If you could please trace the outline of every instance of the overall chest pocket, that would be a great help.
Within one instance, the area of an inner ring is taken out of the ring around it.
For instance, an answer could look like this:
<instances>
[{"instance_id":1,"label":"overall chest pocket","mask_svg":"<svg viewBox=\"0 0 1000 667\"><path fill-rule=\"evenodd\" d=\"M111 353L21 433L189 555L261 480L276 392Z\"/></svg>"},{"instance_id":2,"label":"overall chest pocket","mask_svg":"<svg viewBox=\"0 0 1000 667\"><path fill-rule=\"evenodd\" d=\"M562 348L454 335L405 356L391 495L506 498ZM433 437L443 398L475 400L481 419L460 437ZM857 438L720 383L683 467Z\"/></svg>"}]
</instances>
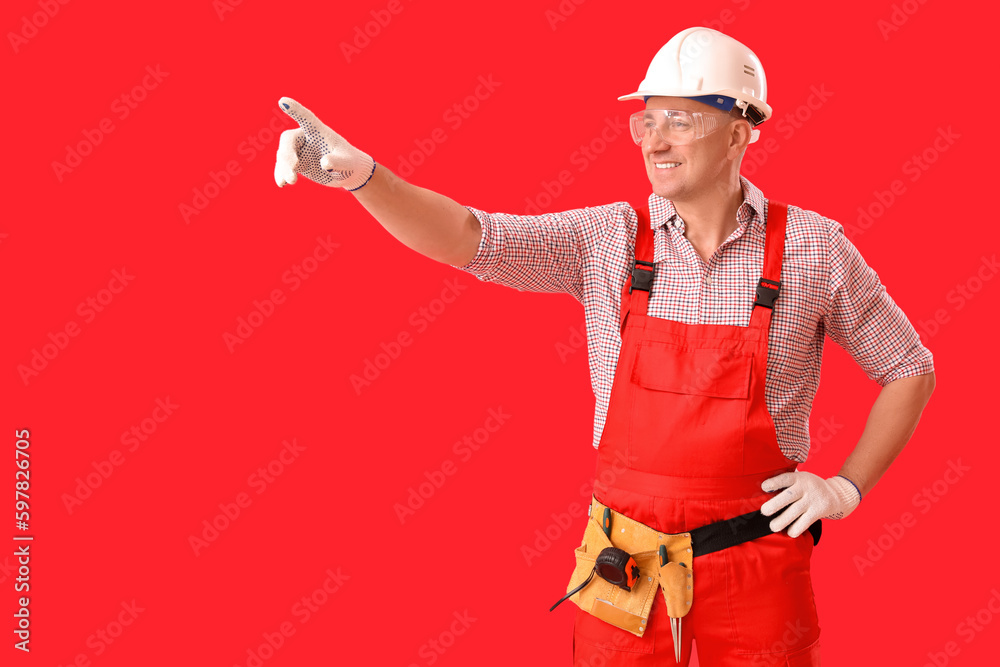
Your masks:
<instances>
[{"instance_id":1,"label":"overall chest pocket","mask_svg":"<svg viewBox=\"0 0 1000 667\"><path fill-rule=\"evenodd\" d=\"M737 348L700 347L657 341L641 341L637 347L630 382L632 398L629 443L629 457L636 469L667 475L692 476L728 476L742 474L744 437L746 428L753 360L752 354Z\"/></svg>"},{"instance_id":2,"label":"overall chest pocket","mask_svg":"<svg viewBox=\"0 0 1000 667\"><path fill-rule=\"evenodd\" d=\"M646 389L683 394L689 394L720 398L748 399L752 356L743 352L726 349L685 347L665 342L643 341L638 346L631 380Z\"/></svg>"}]
</instances>

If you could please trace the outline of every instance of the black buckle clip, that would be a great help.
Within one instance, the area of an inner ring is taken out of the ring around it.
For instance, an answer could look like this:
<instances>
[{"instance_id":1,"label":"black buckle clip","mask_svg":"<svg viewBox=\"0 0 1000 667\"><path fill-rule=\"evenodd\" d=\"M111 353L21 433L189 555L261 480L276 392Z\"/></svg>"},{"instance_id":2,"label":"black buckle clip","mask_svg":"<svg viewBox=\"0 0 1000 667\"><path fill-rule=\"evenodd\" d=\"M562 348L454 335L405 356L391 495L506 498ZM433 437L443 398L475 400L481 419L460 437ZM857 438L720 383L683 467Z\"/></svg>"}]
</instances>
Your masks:
<instances>
[{"instance_id":1,"label":"black buckle clip","mask_svg":"<svg viewBox=\"0 0 1000 667\"><path fill-rule=\"evenodd\" d=\"M779 295L781 282L768 279L761 277L756 290L756 298L754 305L758 305L773 309L773 304Z\"/></svg>"},{"instance_id":2,"label":"black buckle clip","mask_svg":"<svg viewBox=\"0 0 1000 667\"><path fill-rule=\"evenodd\" d=\"M640 260L634 260L632 265L631 274L631 282L629 288L629 294L633 289L650 291L655 271L655 267L653 262L648 262ZM636 264L641 264L650 267L650 271L637 269Z\"/></svg>"}]
</instances>

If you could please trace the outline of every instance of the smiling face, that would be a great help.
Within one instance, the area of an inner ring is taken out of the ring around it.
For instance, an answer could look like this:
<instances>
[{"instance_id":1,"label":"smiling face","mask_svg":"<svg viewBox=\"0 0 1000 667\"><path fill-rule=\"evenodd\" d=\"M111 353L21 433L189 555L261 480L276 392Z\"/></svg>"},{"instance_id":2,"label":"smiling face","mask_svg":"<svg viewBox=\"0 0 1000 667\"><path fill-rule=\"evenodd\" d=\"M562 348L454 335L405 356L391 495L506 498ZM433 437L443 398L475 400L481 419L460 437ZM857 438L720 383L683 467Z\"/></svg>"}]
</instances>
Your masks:
<instances>
[{"instance_id":1,"label":"smiling face","mask_svg":"<svg viewBox=\"0 0 1000 667\"><path fill-rule=\"evenodd\" d=\"M723 187L733 179L734 170L738 181L739 164L750 135L750 125L747 121L734 118L722 127L691 143L683 145L670 145L654 132L649 132L641 144L642 154L653 191L657 195L673 201L693 201L718 188ZM674 109L692 112L715 113L724 113L709 105L693 100L677 97L656 96L649 99L646 104L646 109Z\"/></svg>"}]
</instances>

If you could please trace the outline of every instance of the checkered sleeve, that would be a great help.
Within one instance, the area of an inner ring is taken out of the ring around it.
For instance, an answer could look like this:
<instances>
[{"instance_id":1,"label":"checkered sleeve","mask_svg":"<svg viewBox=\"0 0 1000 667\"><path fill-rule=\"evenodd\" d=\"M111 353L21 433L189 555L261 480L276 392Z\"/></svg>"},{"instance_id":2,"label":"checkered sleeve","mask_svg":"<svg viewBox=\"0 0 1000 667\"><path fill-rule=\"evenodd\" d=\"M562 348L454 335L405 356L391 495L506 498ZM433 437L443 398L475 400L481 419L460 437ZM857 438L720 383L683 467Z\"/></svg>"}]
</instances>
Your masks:
<instances>
[{"instance_id":1,"label":"checkered sleeve","mask_svg":"<svg viewBox=\"0 0 1000 667\"><path fill-rule=\"evenodd\" d=\"M829 259L830 263L826 293L827 302L823 317L825 328L830 338L851 355L870 379L883 386L896 379L933 372L933 357L906 316L887 292L876 272L868 266L857 248L845 235L842 224L825 218L829 226Z\"/></svg>"},{"instance_id":2,"label":"checkered sleeve","mask_svg":"<svg viewBox=\"0 0 1000 667\"><path fill-rule=\"evenodd\" d=\"M454 267L473 274L480 280L512 287L520 291L553 292L566 292L583 302L583 278L584 268L594 248L613 223L616 216L621 217L626 203L618 203L531 216L525 216L502 213L488 213L472 207L465 207L479 219L483 232L476 255L467 265Z\"/></svg>"}]
</instances>

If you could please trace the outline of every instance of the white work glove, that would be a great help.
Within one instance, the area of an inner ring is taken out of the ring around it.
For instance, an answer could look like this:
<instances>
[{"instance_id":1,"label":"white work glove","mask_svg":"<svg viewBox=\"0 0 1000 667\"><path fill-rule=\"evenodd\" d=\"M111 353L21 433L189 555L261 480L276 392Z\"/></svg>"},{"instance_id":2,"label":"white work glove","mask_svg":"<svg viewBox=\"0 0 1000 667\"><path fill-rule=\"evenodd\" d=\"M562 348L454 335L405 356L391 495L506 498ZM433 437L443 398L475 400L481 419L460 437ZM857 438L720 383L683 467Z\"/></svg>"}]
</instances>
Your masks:
<instances>
[{"instance_id":1,"label":"white work glove","mask_svg":"<svg viewBox=\"0 0 1000 667\"><path fill-rule=\"evenodd\" d=\"M280 136L274 175L277 185L295 184L298 172L318 183L332 187L341 187L351 190L357 190L374 174L375 164L371 156L355 148L341 136L319 121L312 112L291 98L283 97L279 101L279 107L300 124L300 128L285 130Z\"/></svg>"},{"instance_id":2,"label":"white work glove","mask_svg":"<svg viewBox=\"0 0 1000 667\"><path fill-rule=\"evenodd\" d=\"M770 527L773 532L778 532L791 524L787 534L791 537L797 537L807 530L810 525L820 518L841 519L851 513L860 501L860 493L854 485L844 477L838 476L826 479L805 471L796 471L778 475L764 481L760 487L765 491L773 491L786 487L784 491L764 503L761 508L762 515L770 516L782 508L789 507L770 523Z\"/></svg>"}]
</instances>

